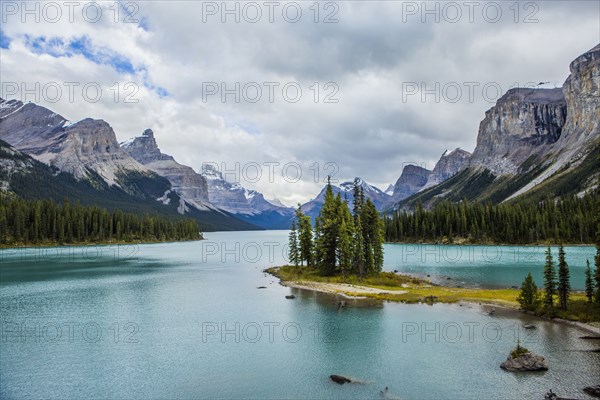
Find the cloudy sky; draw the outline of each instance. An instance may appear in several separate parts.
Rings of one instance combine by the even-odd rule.
[[[88,116],[109,121],[120,141],[140,134],[145,128],[153,128],[160,148],[198,171],[207,162],[231,171],[227,177],[291,205],[311,198],[318,192],[327,173],[339,181],[359,176],[383,189],[398,178],[405,163],[419,163],[431,169],[444,150],[459,147],[473,151],[480,119],[500,95],[509,88],[547,82],[544,87],[561,86],[568,75],[570,61],[600,42],[600,1],[447,2],[355,1],[242,2],[158,1],[132,2],[4,2],[0,3],[0,74],[2,97],[37,102],[74,121]]]

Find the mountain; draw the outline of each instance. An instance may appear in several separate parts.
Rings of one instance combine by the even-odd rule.
[[[425,185],[420,190],[437,185],[445,181],[455,175],[464,168],[469,165],[469,162],[472,154],[460,148],[456,148],[451,151],[446,150],[440,158],[429,176]]]
[[[557,197],[583,193],[597,187],[600,174],[600,44],[577,58],[570,65],[570,74],[561,89],[511,89],[487,112],[479,127],[476,147],[467,166],[445,182],[421,191],[397,203],[394,208],[412,208],[419,202],[427,206],[442,198],[457,201],[464,198],[474,201],[488,201],[498,203],[516,198],[537,201],[548,196]]]
[[[417,165],[411,164],[406,165],[403,169],[401,175],[393,187],[391,192],[392,198],[388,203],[393,204],[411,196],[416,193],[439,184],[452,177],[469,164],[471,153],[459,148],[450,151],[446,150],[442,155],[436,164],[433,170],[429,170],[423,167]],[[391,190],[388,187],[387,193]]]
[[[377,209],[381,210],[385,209],[392,197],[376,187],[367,183],[360,178],[355,178],[358,179],[358,183],[363,189],[364,196],[372,201]],[[319,213],[324,203],[326,189],[326,185],[315,198],[302,205],[302,210],[306,215],[310,216],[313,221]],[[332,190],[335,197],[339,193],[352,209],[354,200],[353,189],[353,181],[346,181],[337,186],[332,184]]]
[[[427,183],[432,172],[426,168],[411,164],[409,164],[404,166],[401,175],[395,183],[393,193],[393,200],[397,202],[408,197],[422,189]]]
[[[294,212],[293,208],[288,207],[268,201],[264,198],[263,194],[257,191],[245,188],[238,183],[231,183],[225,180],[222,175],[214,166],[208,164],[203,166],[202,176],[207,180],[208,194],[208,198],[211,204],[234,215],[238,218],[266,229],[289,229]]]
[[[30,164],[36,173],[27,173],[27,164],[21,164],[16,175],[4,178],[12,181],[2,180],[1,185],[26,198],[52,198],[59,201],[66,197],[77,200],[73,193],[79,193],[86,204],[96,204],[110,208],[119,208],[142,212],[172,213],[173,208],[176,212],[197,219],[203,230],[260,229],[256,226],[240,220],[225,212],[199,207],[192,201],[188,201],[172,190],[171,182],[138,162],[119,146],[113,129],[105,121],[88,118],[75,123],[45,108],[32,103],[24,104],[20,101],[0,99],[0,139],[13,150],[4,152],[5,159],[16,155],[10,152],[18,150],[18,158],[26,154],[40,163]],[[58,192],[44,181],[40,182],[36,174],[47,177],[53,183],[48,174],[60,176],[62,190]],[[42,163],[51,169],[42,172]],[[110,196],[114,196],[114,202],[110,202]]]
[[[120,144],[121,148],[130,156],[150,170],[155,172],[159,175],[168,179],[172,186],[172,189],[189,202],[193,203],[198,209],[206,210],[211,208],[208,202],[208,194],[207,181],[202,175],[197,173],[190,167],[178,163],[172,156],[162,153],[158,147],[152,130],[146,129],[141,136],[133,138]]]

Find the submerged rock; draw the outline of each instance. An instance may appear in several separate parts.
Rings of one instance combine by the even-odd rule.
[[[335,375],[330,375],[330,379],[335,382],[341,385],[345,383],[351,383],[352,381],[352,380],[346,377],[339,375],[337,375],[333,374]]]
[[[597,385],[593,386],[589,386],[584,388],[583,391],[587,394],[593,397],[600,398],[600,385]]]
[[[500,364],[500,367],[505,370],[511,372],[547,371],[549,368],[548,364],[544,357],[535,354],[522,347],[517,346],[517,348],[511,352],[506,361]]]

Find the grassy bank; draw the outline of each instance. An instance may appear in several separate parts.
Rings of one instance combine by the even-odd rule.
[[[425,280],[389,272],[382,272],[377,275],[363,278],[355,276],[337,276],[329,277],[320,275],[317,270],[305,267],[283,266],[266,269],[267,272],[279,278],[282,282],[291,286],[304,286],[311,283],[329,284],[329,293],[342,293],[349,296],[359,296],[406,303],[429,303],[433,302],[454,303],[461,301],[475,302],[500,305],[517,309],[519,305],[516,299],[519,293],[518,289],[477,289],[440,286]],[[600,309],[588,304],[583,293],[573,293],[571,297],[570,306],[567,311],[557,311],[556,317],[568,320],[585,322],[600,321]],[[370,293],[360,290],[361,287],[381,289],[379,293]],[[351,285],[356,286],[356,291],[350,286],[342,286],[338,284]]]

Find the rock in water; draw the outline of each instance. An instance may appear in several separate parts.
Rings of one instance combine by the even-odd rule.
[[[514,357],[514,353],[519,350],[512,351],[506,361],[499,365],[501,368],[507,371],[514,372],[545,371],[549,369],[547,361],[541,356],[528,351],[522,348],[519,356]]]
[[[584,388],[583,391],[587,394],[593,397],[600,398],[600,385],[597,385],[593,386],[589,386]]]
[[[337,375],[333,374],[335,375],[330,375],[330,379],[335,382],[341,385],[345,383],[351,383],[352,381],[350,379],[340,375]]]

